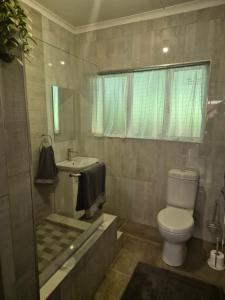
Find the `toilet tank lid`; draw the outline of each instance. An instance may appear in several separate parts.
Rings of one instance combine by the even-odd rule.
[[[193,180],[195,181],[199,179],[199,172],[197,170],[183,169],[171,169],[168,174],[168,177],[180,179],[189,180]]]

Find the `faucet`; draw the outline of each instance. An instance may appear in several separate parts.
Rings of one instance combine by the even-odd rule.
[[[78,154],[78,151],[73,150],[72,148],[68,148],[67,151],[67,157],[68,161],[72,161],[72,155],[73,153]]]

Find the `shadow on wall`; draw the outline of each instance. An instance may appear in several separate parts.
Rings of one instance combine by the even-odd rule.
[[[2,275],[1,266],[0,267],[0,300],[4,300],[5,299],[3,289]]]
[[[215,234],[210,233],[207,227],[207,221],[212,220],[216,199],[220,199],[220,192],[223,186],[223,177],[225,170],[225,136],[224,132],[225,126],[225,101],[219,100],[213,100],[208,103],[207,109],[206,128],[205,127],[204,143],[199,145],[199,157],[203,156],[205,157],[200,164],[201,173],[200,178],[200,186],[196,202],[195,213],[195,236],[212,241],[215,241]]]
[[[225,137],[224,131],[225,125],[225,100],[222,101],[218,100],[214,100],[208,103],[207,119],[206,120],[205,139],[206,141],[219,140],[224,141]]]
[[[39,186],[33,185],[33,191],[35,202],[35,225],[38,226],[48,215],[52,213],[52,209],[53,209],[52,205],[52,201],[51,201],[54,194],[54,186],[42,185],[37,185]]]
[[[195,205],[194,216],[195,227],[195,231],[197,236],[203,236],[204,233],[203,230],[206,224],[204,224],[204,216],[206,212],[206,199],[207,195],[205,190],[204,187],[200,186],[199,187],[197,197]]]

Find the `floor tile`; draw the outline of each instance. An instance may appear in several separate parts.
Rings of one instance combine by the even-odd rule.
[[[133,273],[138,262],[144,262],[154,266],[169,270],[188,277],[199,279],[206,282],[221,286],[225,289],[225,271],[216,271],[211,269],[207,264],[207,260],[210,250],[214,248],[213,244],[201,241],[201,240],[193,238],[188,242],[188,252],[186,260],[183,266],[177,268],[171,267],[164,263],[161,258],[162,248],[163,247],[162,240],[157,231],[157,229],[144,225],[132,223],[121,223],[120,229],[123,233],[123,238],[122,247],[106,275],[105,279],[99,287],[94,298],[96,300],[112,300],[119,300],[128,283],[129,279]]]
[[[130,277],[124,274],[114,270],[110,270],[107,274],[106,278],[105,279],[102,283],[100,287],[95,295],[94,300],[113,300],[120,299],[129,281]]]

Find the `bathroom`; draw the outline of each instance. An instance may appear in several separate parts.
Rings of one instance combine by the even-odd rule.
[[[216,295],[225,289],[225,273],[220,255],[216,259],[216,270],[208,265],[208,259],[217,246],[222,255],[222,246],[224,202],[221,191],[224,187],[225,159],[225,105],[225,0],[189,0],[93,1],[67,0],[63,6],[61,1],[33,0],[22,0],[19,4],[28,16],[27,22],[32,28],[31,52],[24,55],[19,49],[15,59],[9,63],[2,50],[4,44],[0,40],[0,100],[1,169],[0,191],[1,195],[0,216],[1,231],[0,248],[0,299],[64,299],[113,299],[146,299],[135,292],[135,275],[142,265],[162,270],[171,281],[177,276],[186,283],[184,290],[189,297],[195,292],[196,282],[201,282],[206,291],[196,299],[221,299]],[[184,179],[184,172],[191,171],[194,195],[194,210],[190,217],[194,224],[187,242],[187,254],[178,267],[162,260],[164,239],[159,231],[159,214],[168,204],[168,187],[173,169],[179,169]],[[158,129],[162,108],[158,98],[152,105],[153,111],[149,129],[144,131],[146,116],[151,113],[145,103],[139,105],[133,123],[139,128],[135,131],[132,127],[131,107],[127,104],[135,101],[130,92],[136,75],[140,93],[144,98],[149,81],[154,80],[155,88],[149,92],[155,99],[164,91],[162,87],[166,76],[167,89],[172,89],[167,78],[187,69],[200,72],[201,76],[196,85],[201,92],[201,100],[191,96],[193,117],[183,101],[174,113],[176,136],[166,134],[172,114],[167,102],[163,123],[164,129],[162,133]],[[62,183],[66,170],[59,166],[61,162],[70,161],[76,163],[81,156],[81,163],[87,162],[88,158],[104,163],[106,168],[105,187],[105,203],[88,219],[82,212],[78,217],[75,207],[75,197],[67,194],[69,188]],[[66,229],[73,227],[78,238],[71,238],[71,242],[48,267],[48,272],[40,272],[40,248],[39,240],[41,227],[46,221],[52,223],[68,222],[60,225],[64,233],[72,234]],[[110,128],[103,123],[96,85],[107,78],[123,78],[124,85],[110,81],[110,86],[114,94],[110,99],[114,104],[123,92],[127,101],[122,120],[112,113],[120,106],[110,105],[107,117],[112,123]],[[53,147],[58,173],[56,182],[50,185],[37,183],[40,148]],[[166,297],[161,295],[156,286],[147,299],[178,299],[185,296],[177,295],[176,281]],[[54,91],[67,96],[65,110],[54,110]],[[72,188],[77,188],[80,171],[70,171]],[[61,207],[57,201],[59,194],[72,202],[71,206]],[[14,3],[14,0],[5,0],[0,6],[0,16],[4,15],[4,3]],[[64,135],[57,132],[57,123],[66,130]],[[175,185],[174,197],[178,195],[179,179]],[[199,100],[201,109],[200,114],[194,114]],[[209,285],[213,286],[215,292],[210,298]],[[193,133],[194,123],[198,128],[197,138]],[[138,290],[145,292],[145,283]],[[209,225],[217,225],[218,230]],[[182,136],[181,130],[188,134]]]

